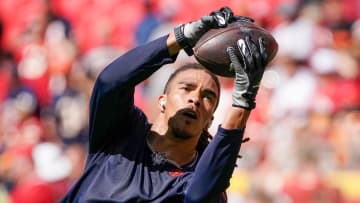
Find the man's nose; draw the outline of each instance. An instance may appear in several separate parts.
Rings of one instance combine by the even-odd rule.
[[[193,93],[195,94],[191,94],[188,100],[189,103],[193,103],[195,106],[200,106],[200,95],[197,93]]]

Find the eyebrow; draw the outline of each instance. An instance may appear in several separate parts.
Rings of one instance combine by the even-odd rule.
[[[188,86],[196,86],[196,84],[192,82],[183,81],[179,81],[181,82],[178,82],[178,84],[182,84]]]
[[[204,92],[205,93],[209,95],[211,95],[215,98],[217,98],[217,94],[212,90],[208,88],[207,88],[203,90]],[[190,87],[195,87],[196,85],[196,84],[192,82],[181,81],[179,82],[178,83],[178,84],[182,84]]]

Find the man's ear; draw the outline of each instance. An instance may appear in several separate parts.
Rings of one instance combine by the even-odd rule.
[[[161,97],[160,95],[158,99],[160,110],[162,113],[165,111],[166,101],[166,96],[165,95],[161,95]]]

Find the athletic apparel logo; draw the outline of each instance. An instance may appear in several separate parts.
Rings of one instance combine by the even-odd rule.
[[[222,26],[226,25],[226,21],[224,17],[222,15],[218,14],[216,14],[215,17],[216,19],[217,17],[218,23],[221,27]]]
[[[161,152],[153,152],[151,156],[152,160],[155,165],[160,165],[164,163],[166,159],[165,153]]]
[[[169,175],[173,177],[177,177],[183,174],[184,172],[182,170],[178,169],[173,169],[175,170],[169,171]]]
[[[246,45],[244,40],[243,39],[239,39],[237,42],[238,47],[241,52],[245,55],[246,55]]]

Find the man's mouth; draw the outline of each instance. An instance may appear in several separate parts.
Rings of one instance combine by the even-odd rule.
[[[183,113],[183,115],[189,118],[196,120],[198,117],[195,111],[188,109],[189,110],[185,110]]]

